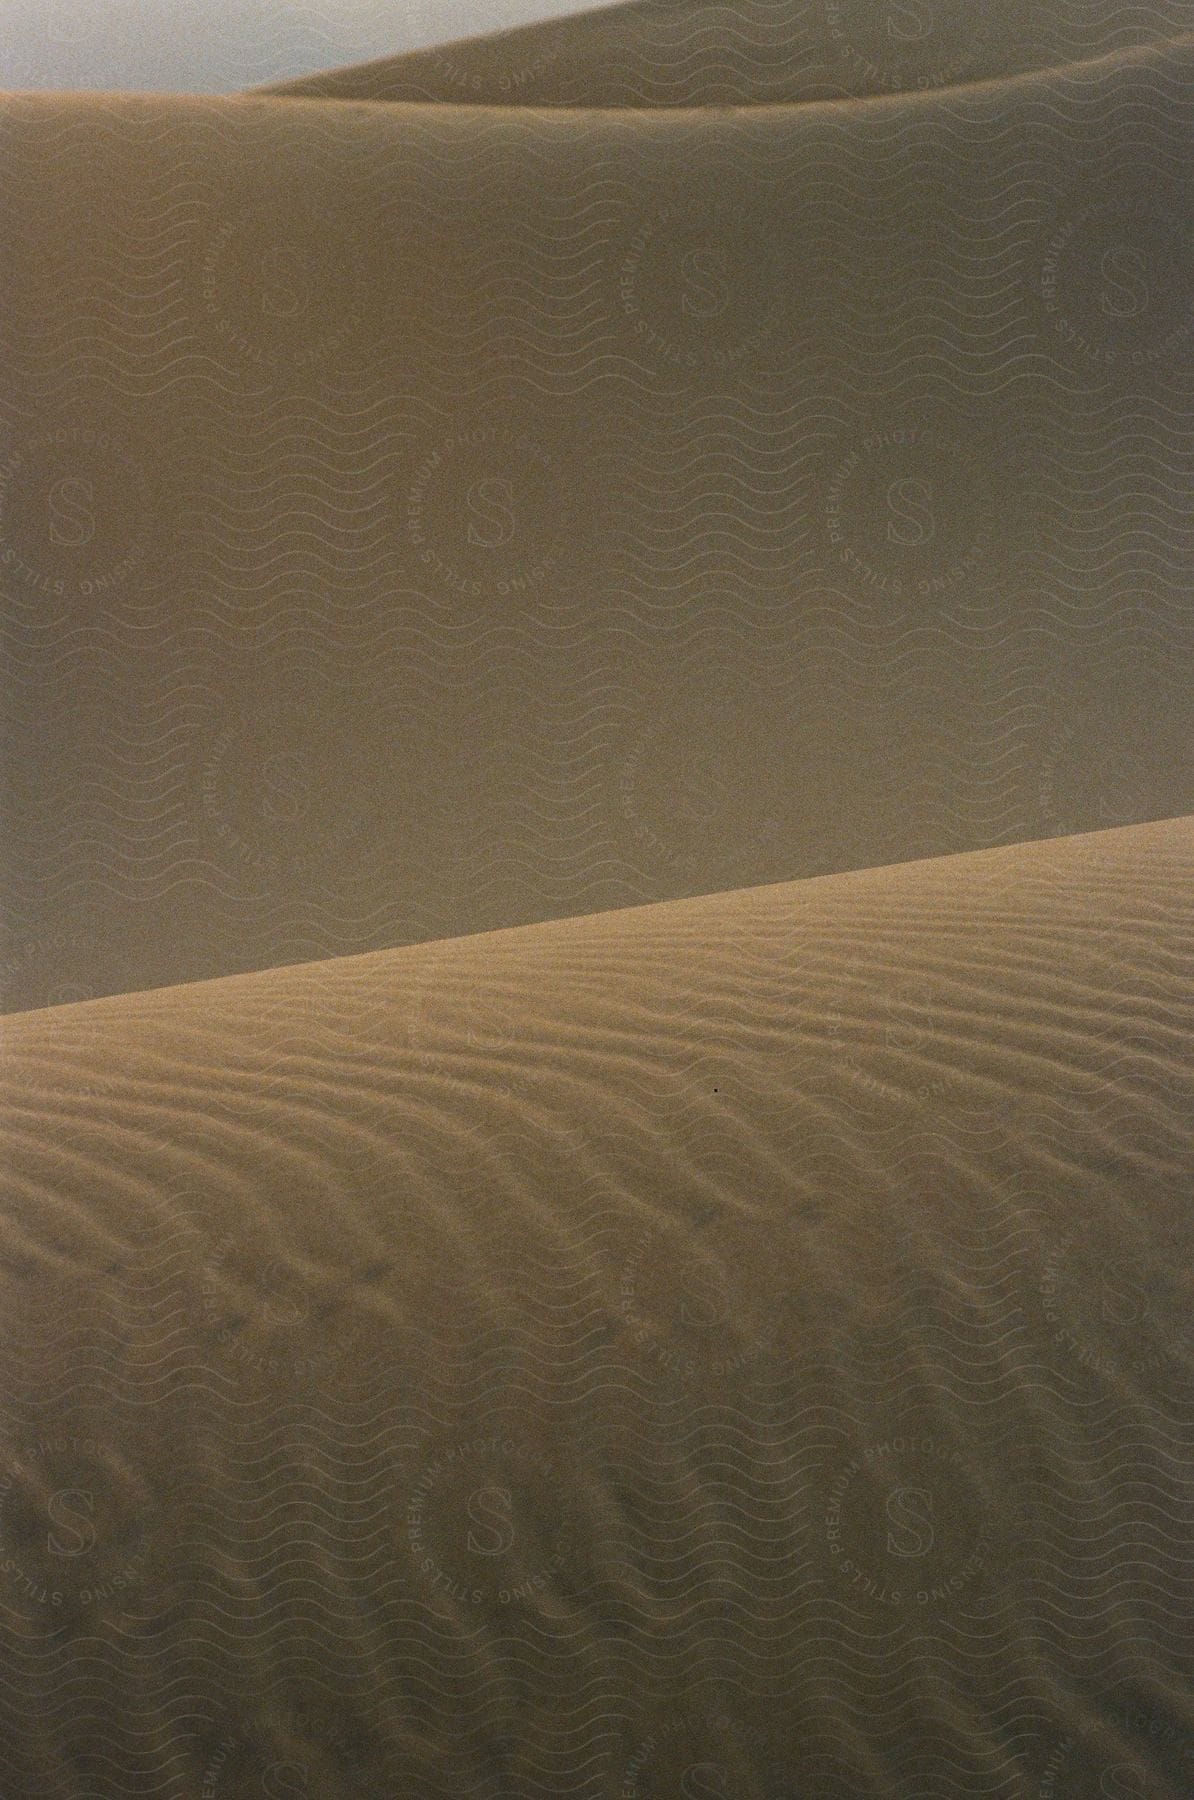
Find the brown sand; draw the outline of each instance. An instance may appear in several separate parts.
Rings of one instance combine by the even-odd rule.
[[[1189,5],[985,0],[750,0],[624,8],[259,94],[228,96],[10,95],[0,105],[6,320],[0,347],[0,614],[3,692],[0,989],[11,1011],[701,893],[1142,821],[1194,811],[1194,610],[1189,606],[1191,385],[1194,380],[1194,52]]]
[[[633,0],[555,19],[262,86],[252,91],[289,97],[456,102],[501,106],[670,107],[809,102],[924,91],[1064,67],[1168,40],[1191,28],[1191,13],[1180,4],[1152,4],[1131,11],[1106,3],[1044,6],[1037,0],[989,0],[980,8],[970,0],[823,0]]]
[[[1072,1800],[1194,1792],[1191,1509],[1194,818],[619,911],[25,1014],[6,1020],[0,1498],[1,1765],[5,1795],[544,1797],[784,1800]]]
[[[223,99],[117,94],[6,96],[0,110],[7,296],[0,352],[0,620],[3,632],[0,1145],[0,1798],[195,1800],[1188,1800],[1194,1789],[1194,1210],[1194,615],[1189,606],[1194,48],[1188,7],[903,0],[658,0]]]

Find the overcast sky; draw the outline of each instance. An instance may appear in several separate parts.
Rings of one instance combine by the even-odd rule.
[[[0,0],[0,88],[81,88],[224,92],[531,20],[584,10],[598,0],[325,0]]]

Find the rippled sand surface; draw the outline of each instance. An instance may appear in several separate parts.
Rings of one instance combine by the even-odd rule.
[[[237,94],[0,96],[0,215],[10,274],[0,346],[0,812],[0,1800],[565,1800],[1187,1800],[1194,1791],[1194,796],[1190,495],[1193,41],[1189,2],[641,0],[593,15]]]
[[[5,1021],[0,1258],[0,1725],[6,1793],[65,1796],[519,1796],[1009,1800],[1188,1795],[1194,1785],[1192,1606],[1194,979],[1194,820],[1189,818],[630,909],[18,1015]]]

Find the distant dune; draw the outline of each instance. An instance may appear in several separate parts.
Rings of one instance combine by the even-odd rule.
[[[12,1793],[697,1796],[1184,1796],[1194,1776],[1191,1640],[1192,1241],[1194,818],[617,912],[27,1014],[6,1021],[0,1563],[6,1674],[0,1710]]]
[[[322,4],[250,4],[243,0],[5,0],[0,48],[0,88],[47,90],[89,89],[219,93],[327,67],[478,32],[506,28],[520,21],[580,10],[576,0],[328,0]]]
[[[1194,37],[1185,0],[1171,7],[855,0],[651,1],[240,95],[28,94],[0,100],[7,327],[1,344],[0,577],[6,722],[0,874],[0,1003],[7,1012],[728,889],[1176,816],[1194,811],[1194,658],[1188,468],[1194,370]]]

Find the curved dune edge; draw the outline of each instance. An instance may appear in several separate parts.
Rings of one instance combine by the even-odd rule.
[[[1187,50],[1194,41],[1194,33],[1179,33],[1157,41],[1012,71],[993,71],[966,79],[854,94],[820,93],[770,99],[751,95],[717,107],[698,99],[668,101],[666,115],[680,117],[686,112],[744,115],[759,111],[793,111],[819,106],[859,106],[872,103],[921,101],[936,104],[951,93],[1004,88],[1031,93],[1037,86],[1066,81],[1094,81],[1120,70],[1162,65],[1167,54]],[[226,98],[326,101],[360,105],[421,104],[451,106],[483,112],[592,112],[613,115],[656,110],[631,97],[605,100],[582,97],[567,101],[528,98],[506,99],[498,93],[437,91],[422,78],[410,84],[395,81],[391,61],[351,66],[291,84],[245,89]]]
[[[601,114],[612,95],[519,90],[520,105],[287,102],[266,96],[22,95],[1,107],[12,305],[3,363],[14,441],[0,465],[0,568],[12,763],[0,898],[0,1006],[11,1012],[691,895],[1188,813],[1194,807],[1188,482],[1194,232],[1188,230],[1194,39],[1140,47],[1163,13],[1104,17],[1105,61],[881,103],[770,104],[767,68],[785,66],[784,6],[649,8],[665,89],[616,73],[630,110]]]
[[[1127,50],[1178,42],[1190,24],[1181,6],[1154,5],[1128,13],[1116,4],[1070,11],[1027,7],[1018,0],[993,0],[980,11],[954,0],[923,11],[913,0],[887,30],[883,11],[826,0],[820,7],[796,0],[733,0],[732,4],[671,0],[633,0],[614,4],[256,86],[246,92],[290,98],[365,99],[617,108],[746,105],[938,92],[953,86],[1033,74],[1056,77],[1071,65],[1094,62]]]
[[[1194,33],[1184,32],[1153,41],[1022,69],[996,70],[958,80],[852,94],[815,92],[772,99],[754,93],[719,107],[695,98],[667,102],[666,117],[681,119],[685,113],[744,116],[757,112],[792,112],[819,107],[867,107],[884,103],[939,105],[949,94],[1005,89],[1028,96],[1057,83],[1095,83],[1125,71],[1164,71],[1166,58],[1194,47]],[[411,76],[408,90],[404,58],[400,59],[404,78],[397,80],[394,61],[373,62],[310,77],[304,82],[242,90],[228,99],[300,100],[359,105],[424,104],[503,114],[514,111],[520,114],[586,112],[635,115],[659,110],[629,96],[605,100],[583,96],[573,100],[535,99],[521,93],[516,100],[481,88],[457,94]],[[433,51],[410,56],[435,56]],[[475,40],[462,41],[467,49]]]
[[[23,1014],[5,1022],[4,1229],[0,1262],[0,1731],[14,1792],[246,1794],[299,1782],[329,1794],[660,1796],[693,1793],[1026,1797],[1188,1793],[1194,1764],[1188,1505],[1194,1426],[1191,1163],[1194,1122],[1194,817],[652,906]]]
[[[446,954],[462,953],[472,946],[484,957],[518,954],[554,933],[602,942],[605,926],[615,933],[657,923],[684,933],[693,921],[712,929],[728,928],[736,909],[761,904],[767,896],[786,902],[798,896],[851,896],[858,905],[876,888],[892,901],[910,887],[920,896],[950,888],[962,875],[982,885],[1028,879],[1039,856],[1050,866],[1060,845],[1073,845],[1065,860],[1082,867],[1081,858],[1119,851],[1125,839],[1146,844],[1151,833],[1167,837],[1194,821],[1193,815],[1079,834],[904,861],[643,904],[466,933],[438,940],[230,974],[193,982],[172,983],[134,993],[109,995],[50,1010],[97,1016],[101,1007],[119,1012],[125,1003],[196,990],[214,1001],[225,996],[235,1006],[243,1005],[259,983],[310,977],[321,986],[334,987],[341,977],[353,984],[430,958],[437,965]],[[0,1021],[0,1034],[40,1009],[9,1014]]]

